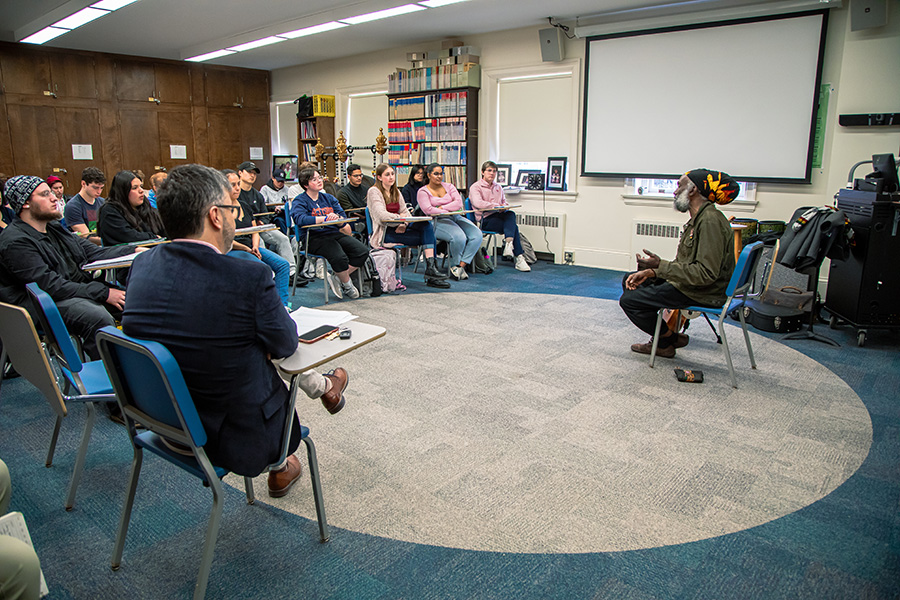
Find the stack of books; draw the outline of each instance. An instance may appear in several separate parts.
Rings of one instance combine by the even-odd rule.
[[[460,41],[453,40],[444,43],[444,49],[425,52],[412,52],[407,54],[407,59],[411,64],[410,68],[397,68],[388,78],[389,94],[425,91],[452,88],[469,87],[480,88],[481,82],[480,51],[479,47],[463,45]]]

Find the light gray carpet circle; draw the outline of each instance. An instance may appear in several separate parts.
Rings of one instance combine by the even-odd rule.
[[[689,330],[692,342],[673,359],[657,359],[657,367],[649,369],[647,357],[630,352],[630,344],[647,338],[627,321],[615,301],[541,294],[458,292],[385,297],[334,305],[387,328],[387,336],[336,361],[351,373],[346,408],[332,417],[316,401],[300,398],[299,411],[317,446],[328,519],[331,526],[409,542],[483,551],[542,553],[623,551],[688,542],[748,529],[793,512],[826,496],[857,470],[867,454],[873,437],[869,413],[853,390],[823,365],[777,342],[751,333],[758,369],[751,370],[739,326],[727,328],[740,388],[732,389],[723,353],[705,322],[696,319]],[[275,500],[265,494],[265,476],[257,479],[258,500],[314,520],[315,513],[308,476],[287,497]],[[672,372],[675,366],[703,370],[706,380],[703,384],[679,383]],[[229,483],[240,489],[242,481],[230,475]]]

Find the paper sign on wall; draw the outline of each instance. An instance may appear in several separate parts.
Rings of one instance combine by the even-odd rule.
[[[250,160],[263,160],[264,158],[263,147],[250,147]]]
[[[170,159],[180,159],[184,160],[187,159],[187,152],[186,145],[170,145]]]
[[[73,160],[93,160],[92,145],[88,144],[72,144],[72,150]]]

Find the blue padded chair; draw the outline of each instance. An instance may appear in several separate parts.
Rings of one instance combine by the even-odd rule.
[[[134,452],[128,488],[115,543],[111,564],[113,570],[119,570],[138,481],[144,449],[191,474],[210,487],[213,493],[213,505],[205,539],[194,595],[195,600],[204,597],[210,573],[214,549],[223,509],[222,503],[223,491],[221,480],[229,471],[212,465],[203,448],[208,439],[177,362],[163,344],[131,338],[113,327],[105,327],[97,335],[98,346],[124,416]],[[306,447],[321,541],[328,542],[328,531],[315,448],[307,428],[301,426],[301,438]],[[291,384],[289,408],[286,412],[281,455],[269,468],[280,466],[286,458],[290,441],[299,378],[295,377]],[[252,478],[243,477],[248,504],[254,503]],[[164,438],[191,450],[180,452],[164,442]],[[148,430],[138,433],[134,421],[142,423]]]
[[[396,244],[386,249],[392,249],[396,251],[397,257],[396,264],[397,276],[398,282],[402,279],[401,275],[402,271],[402,264],[400,251],[406,248],[415,249],[417,250],[417,254],[416,258],[413,262],[414,266],[414,273],[416,273],[418,268],[418,264],[424,257],[422,246],[416,247],[400,244]],[[371,239],[373,232],[373,227],[371,215],[368,207],[365,207],[365,214],[366,226],[369,239]]]
[[[684,309],[718,317],[718,329],[731,377],[732,387],[737,388],[736,378],[731,355],[725,332],[724,322],[734,300],[740,296],[739,302],[743,301],[752,284],[764,246],[763,242],[754,242],[744,247],[741,253],[730,281],[726,289],[727,299],[721,307],[712,307],[691,306]],[[752,368],[756,370],[756,364],[743,312],[738,310],[739,317]],[[650,357],[650,367],[653,368],[655,358],[664,309],[660,309],[658,316]]]
[[[307,260],[311,260],[316,264],[322,260],[325,277],[323,277],[325,305],[329,303],[329,285],[327,279],[329,268],[328,263],[324,256],[311,254],[307,250],[309,239],[309,230],[304,231],[297,223],[294,226],[295,237],[297,241],[297,249],[295,257],[295,262],[297,265],[301,264],[300,258],[305,256]],[[298,278],[295,274],[294,282],[292,286],[291,295],[294,296],[296,289],[296,282]]]
[[[470,221],[478,225],[482,232],[483,236],[488,238],[488,245],[487,249],[492,261],[493,268],[496,268],[497,264],[496,250],[498,246],[497,240],[498,236],[502,239],[505,239],[505,233],[502,231],[496,231],[484,228],[483,224],[483,220],[479,223],[476,218],[474,212],[467,212],[466,214]],[[464,202],[464,210],[471,211],[472,207],[470,199],[466,198]]]
[[[67,400],[85,402],[87,413],[81,444],[79,448],[65,505],[66,510],[73,509],[75,494],[82,474],[91,433],[96,417],[94,402],[115,400],[111,384],[101,361],[83,362],[77,343],[68,332],[57,306],[49,295],[32,282],[26,285],[26,289],[33,303],[34,309],[42,330],[44,342],[52,360],[58,367],[63,377],[65,384],[63,392]],[[48,468],[51,464],[63,417],[58,413],[46,462]],[[78,395],[72,396],[66,395],[75,389]]]

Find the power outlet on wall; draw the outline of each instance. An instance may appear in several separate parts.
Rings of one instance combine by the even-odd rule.
[[[574,253],[569,251],[565,251],[567,252],[564,252],[564,263],[568,265],[573,265],[574,263]]]

